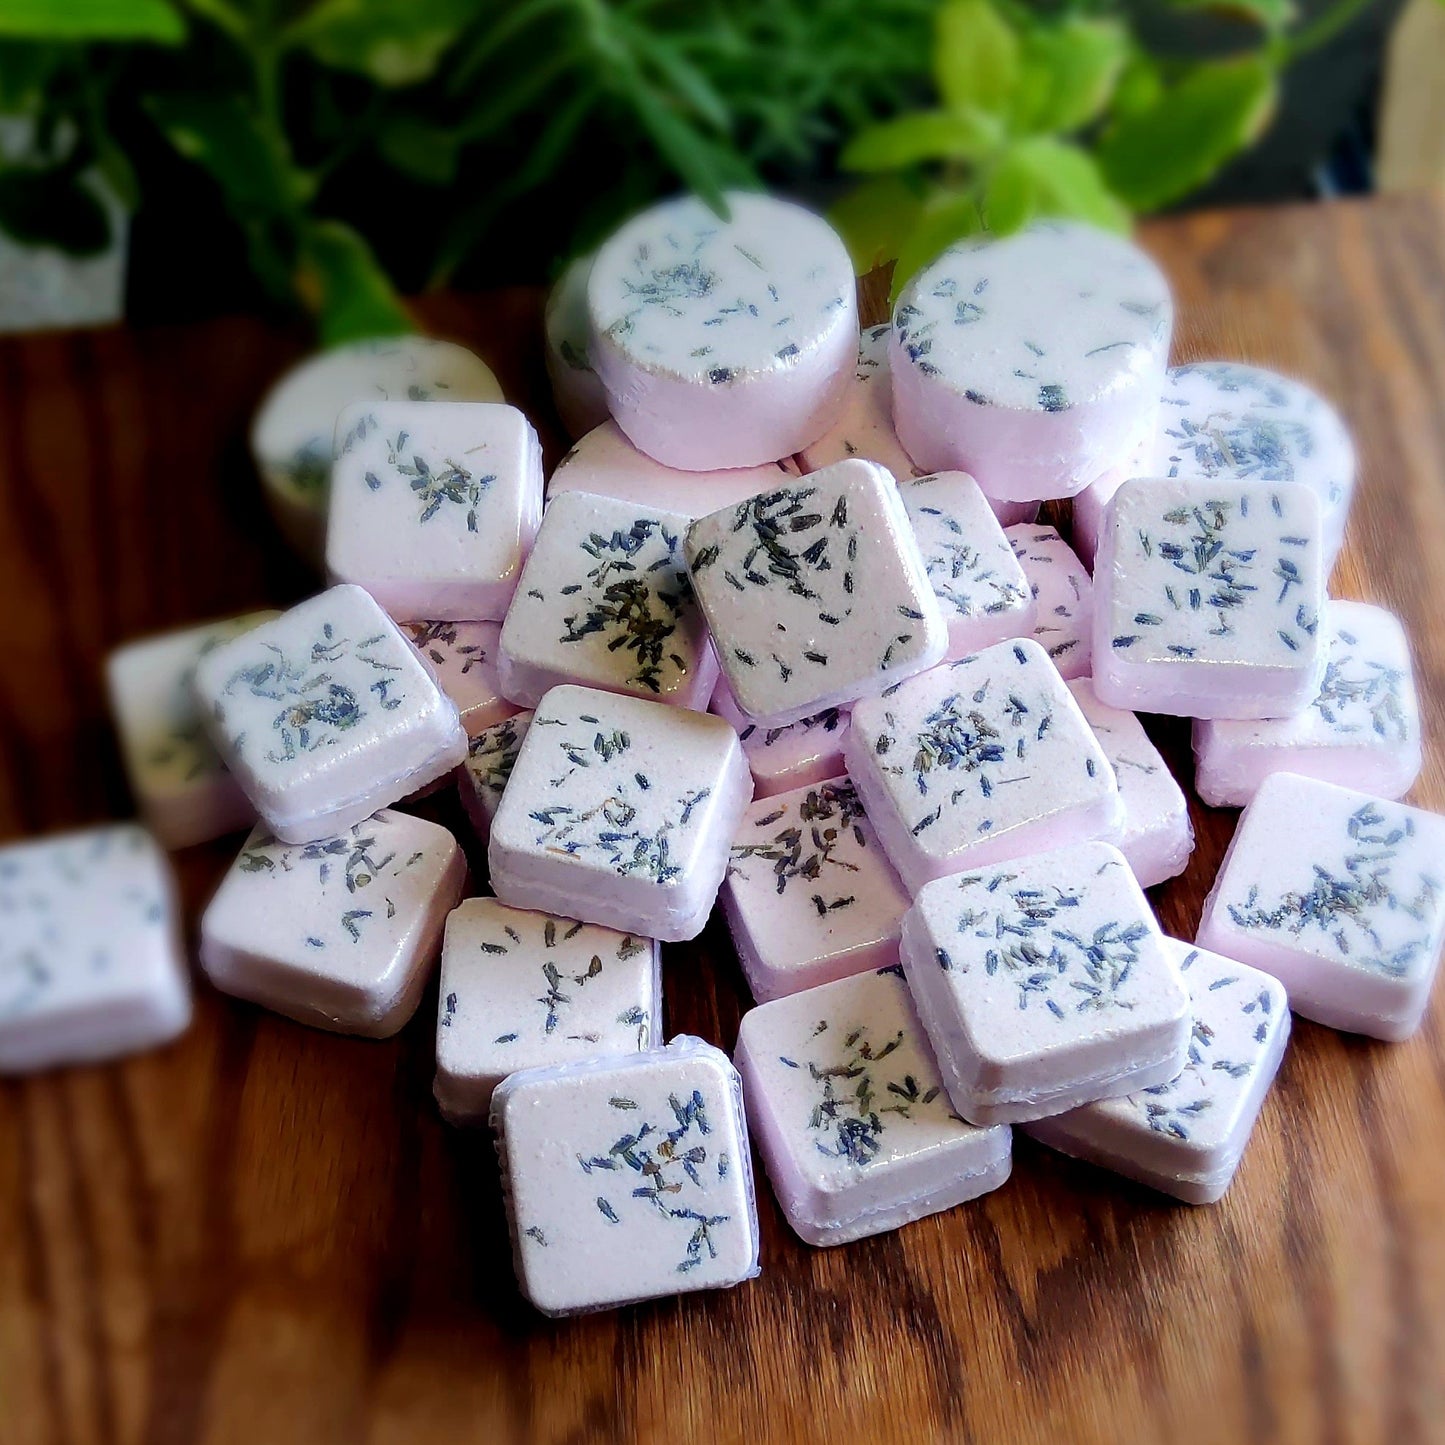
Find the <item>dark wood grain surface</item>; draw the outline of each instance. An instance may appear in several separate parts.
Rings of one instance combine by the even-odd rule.
[[[559,1323],[536,1317],[515,1293],[489,1138],[444,1129],[430,1101],[435,994],[399,1038],[383,1044],[326,1036],[220,997],[201,985],[194,1028],[176,1047],[128,1063],[0,1084],[0,1443],[291,1442],[723,1441],[1392,1442],[1445,1439],[1445,986],[1420,1036],[1401,1047],[1364,1042],[1301,1021],[1237,1181],[1220,1206],[1192,1211],[1019,1140],[1014,1180],[986,1199],[855,1246],[816,1252],[794,1239],[762,1186],[763,1276],[744,1287]],[[244,429],[260,393],[301,341],[252,320],[0,341],[0,839],[129,812],[100,685],[103,654],[136,633],[302,596],[314,583],[273,539],[244,450]],[[1149,226],[1143,236],[1179,289],[1178,358],[1241,357],[1296,372],[1339,401],[1359,440],[1363,483],[1334,590],[1394,607],[1411,625],[1430,743],[1417,801],[1445,809],[1445,199],[1194,215]],[[426,305],[430,326],[475,346],[500,372],[509,396],[543,419],[538,296],[513,292]],[[724,930],[715,923],[697,944],[666,949],[666,1024],[731,1046],[746,997]],[[1196,807],[1198,848],[1187,876],[1153,894],[1166,929],[1189,938],[1236,817]],[[191,923],[235,848],[234,840],[178,858]],[[1154,730],[1176,771],[1188,779],[1186,730],[1171,722]],[[462,830],[461,814],[444,798],[432,813]]]

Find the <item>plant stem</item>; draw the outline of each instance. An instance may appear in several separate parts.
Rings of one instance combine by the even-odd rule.
[[[1350,23],[1357,15],[1371,4],[1373,0],[1336,0],[1311,22],[1292,35],[1279,38],[1270,48],[1277,63],[1281,65],[1288,65],[1304,55],[1325,45]]]

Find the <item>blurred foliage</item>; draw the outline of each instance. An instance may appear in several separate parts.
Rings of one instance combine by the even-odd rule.
[[[1224,55],[1192,58],[1155,55],[1135,36],[1121,6],[1102,0],[1031,6],[1015,0],[944,0],[937,10],[933,59],[935,105],[883,119],[859,132],[841,153],[841,167],[867,178],[832,209],[860,270],[895,259],[894,292],[949,244],[977,233],[1009,234],[1039,216],[1073,217],[1115,230],[1126,230],[1135,215],[1175,203],[1210,180],[1227,162],[1258,140],[1275,114],[1283,72],[1298,56],[1330,39],[1370,0],[1335,0],[1309,24],[1299,25],[1292,0],[1168,0],[1174,10],[1217,11],[1244,30],[1245,41]]]
[[[685,185],[720,208],[726,187],[828,188],[840,167],[865,177],[834,209],[860,265],[898,256],[901,274],[981,226],[1010,230],[1037,214],[1073,214],[1116,227],[1197,187],[1268,124],[1282,68],[1370,0],[1338,0],[1313,24],[1295,32],[1292,0],[1231,0],[1227,7],[1251,42],[1224,60],[1156,58],[1135,39],[1117,0],[542,0],[0,0],[0,113],[34,121],[29,148],[0,162],[0,226],[19,239],[86,256],[106,246],[110,227],[94,186],[97,174],[134,210],[170,266],[199,259],[224,272],[232,255],[266,295],[312,309],[328,342],[407,326],[396,290],[545,273],[597,240],[637,205]],[[1198,0],[1135,0],[1178,10],[1208,8]]]

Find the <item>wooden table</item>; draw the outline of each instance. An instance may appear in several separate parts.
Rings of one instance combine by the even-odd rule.
[[[762,1187],[763,1277],[743,1288],[553,1324],[531,1313],[514,1290],[489,1139],[444,1129],[430,1101],[434,995],[399,1039],[381,1044],[330,1038],[201,989],[194,1029],[177,1047],[125,1064],[0,1085],[0,1442],[298,1442],[815,1440],[1400,1442],[1445,1437],[1445,986],[1421,1035],[1403,1047],[1368,1043],[1301,1022],[1236,1184],[1220,1206],[1193,1211],[1019,1141],[1014,1180],[982,1201],[851,1247],[815,1252],[794,1239]],[[0,678],[0,838],[128,812],[98,676],[104,652],[138,632],[300,596],[313,583],[274,541],[244,454],[244,426],[263,388],[300,343],[252,319],[0,342],[0,593],[11,657]],[[1364,480],[1336,590],[1393,606],[1412,624],[1431,749],[1418,800],[1445,808],[1445,577],[1436,559],[1445,531],[1445,199],[1205,214],[1150,225],[1144,236],[1179,288],[1179,357],[1238,356],[1298,372],[1340,402],[1360,442]],[[429,320],[494,361],[512,398],[542,416],[537,296],[519,291],[428,306]],[[667,1024],[731,1046],[746,996],[724,931],[715,924],[697,944],[667,950]],[[1189,938],[1235,817],[1195,808],[1199,845],[1187,877],[1155,892],[1162,923]],[[192,919],[235,847],[234,840],[178,859]],[[1177,771],[1188,777],[1186,730],[1169,724],[1157,733]]]

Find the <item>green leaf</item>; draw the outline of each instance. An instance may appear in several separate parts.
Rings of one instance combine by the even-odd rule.
[[[68,166],[48,168],[17,167],[0,171],[0,228],[23,245],[51,247],[73,257],[93,256],[104,251],[111,241],[111,227],[106,210],[89,185]]]
[[[839,159],[842,168],[863,173],[902,169],[927,160],[976,160],[989,153],[1000,141],[1003,129],[995,118],[970,106],[951,111],[935,110],[907,114],[870,126],[850,142]]]
[[[60,65],[64,50],[57,46],[22,42],[0,41],[0,115],[30,115],[39,108],[47,86]]]
[[[336,221],[309,222],[302,236],[302,274],[298,288],[317,315],[321,346],[328,347],[375,337],[410,333],[416,328],[367,243],[351,227]]]
[[[829,219],[846,244],[857,273],[862,275],[898,256],[906,239],[921,215],[923,201],[902,177],[881,176],[868,179],[836,203],[829,212]]]
[[[988,0],[946,0],[937,13],[934,62],[934,79],[940,94],[948,108],[970,106],[993,113],[1002,112],[1015,87],[1019,62],[1019,39],[1007,21]]]
[[[917,222],[900,249],[890,292],[890,305],[896,300],[906,282],[951,245],[984,230],[977,194],[971,191],[964,193],[940,189],[923,205]]]
[[[1108,104],[1129,55],[1129,37],[1125,26],[1110,20],[1072,18],[1028,33],[1024,38],[1017,86],[1008,112],[1014,129],[1023,134],[1074,132],[1096,119]]]
[[[1130,55],[1112,95],[1111,112],[1116,117],[1139,115],[1149,111],[1159,103],[1164,91],[1165,82],[1158,62],[1147,52],[1137,49]]]
[[[1297,13],[1294,0],[1172,0],[1173,8],[1181,10],[1201,10],[1254,24],[1272,34],[1280,33],[1293,21]]]
[[[1197,65],[1178,83],[1164,91],[1152,107],[1120,117],[1102,139],[1097,151],[1097,160],[1111,189],[1136,210],[1153,210],[1181,198],[1211,178],[1227,160],[1257,140],[1273,118],[1279,83],[1275,69],[1263,58],[1254,55]]]
[[[720,155],[695,128],[646,87],[641,87],[629,98],[639,121],[667,165],[719,216],[726,218],[729,212],[723,190],[728,181],[720,162]]]
[[[1038,216],[1066,217],[1086,221],[1102,228],[1119,231],[1128,230],[1130,218],[1127,208],[1111,193],[1092,157],[1076,145],[1050,137],[1038,136],[1020,141],[1007,152],[989,178],[984,201],[984,213],[990,232],[1004,236],[1022,228]]]
[[[479,11],[475,0],[322,0],[282,33],[284,46],[303,48],[322,63],[340,69],[361,73],[383,86],[397,87],[415,84],[433,75],[441,58]]]
[[[0,36],[77,43],[116,41],[145,41],[175,45],[186,37],[183,18],[167,0],[0,0]]]
[[[220,188],[230,211],[240,219],[293,214],[305,199],[307,183],[291,164],[283,144],[237,96],[226,94],[194,95],[160,93],[143,101],[153,120],[178,152],[204,169]]]
[[[250,21],[228,0],[182,0],[183,4],[194,13],[210,21],[237,41],[245,41],[250,32]]]
[[[461,142],[454,127],[434,125],[415,114],[403,112],[390,117],[379,128],[376,141],[379,153],[395,169],[427,185],[444,186],[455,181]]]

